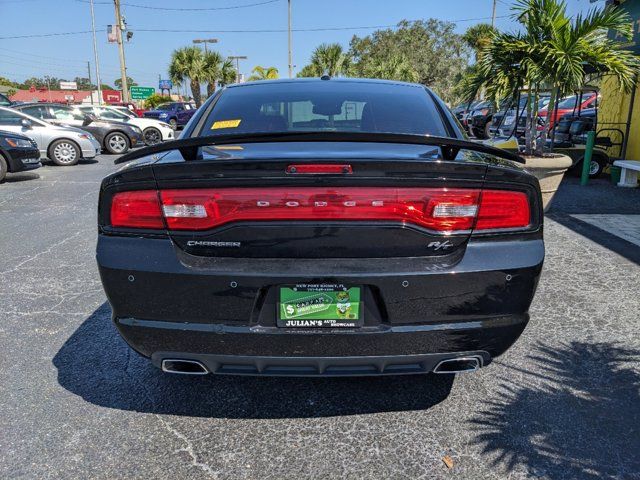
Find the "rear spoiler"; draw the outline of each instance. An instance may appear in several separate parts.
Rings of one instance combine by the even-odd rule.
[[[385,133],[344,132],[327,131],[293,132],[233,134],[195,137],[175,140],[141,148],[126,154],[114,161],[115,165],[152,155],[175,150],[179,150],[185,161],[196,160],[202,158],[199,148],[206,146],[226,145],[238,143],[298,142],[359,142],[411,144],[440,147],[444,160],[454,160],[460,150],[467,150],[491,155],[524,164],[525,160],[517,154],[481,143],[453,138],[421,135]]]

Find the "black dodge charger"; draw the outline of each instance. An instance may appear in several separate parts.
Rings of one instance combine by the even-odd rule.
[[[165,371],[174,373],[325,376],[468,372],[486,365],[512,345],[524,330],[544,259],[541,196],[537,179],[524,170],[517,155],[467,140],[455,118],[436,95],[425,86],[400,82],[325,78],[267,81],[228,86],[210,98],[190,121],[181,139],[133,152],[117,160],[127,165],[103,180],[100,193],[97,256],[100,273],[117,328],[130,346]]]

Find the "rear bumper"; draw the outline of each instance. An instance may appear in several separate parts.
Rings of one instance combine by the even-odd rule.
[[[115,318],[116,326],[129,345],[143,355],[150,357],[158,368],[164,359],[182,359],[199,361],[212,373],[231,374],[324,376],[429,373],[443,360],[459,357],[480,356],[482,366],[489,364],[492,358],[501,354],[517,340],[528,322],[528,314],[512,316],[453,324],[449,323],[413,326],[381,327],[366,327],[349,331],[297,331],[272,327],[235,327],[222,324],[191,324]]]
[[[458,358],[477,358],[479,366],[486,366],[491,360],[487,352],[467,352],[456,354],[435,354],[380,356],[318,357],[253,356],[193,354],[181,354],[173,352],[155,352],[152,357],[153,364],[167,372],[163,361],[182,360],[196,361],[205,367],[207,373],[241,375],[270,376],[323,376],[327,377],[348,376],[402,375],[432,372],[443,361]]]
[[[328,366],[377,373],[416,373],[431,370],[439,356],[482,352],[484,365],[511,346],[523,331],[528,321],[528,308],[535,292],[544,256],[543,239],[492,242],[470,241],[462,258],[282,259],[205,258],[188,255],[166,239],[107,236],[100,233],[97,251],[99,270],[117,328],[131,347],[159,365],[164,358],[200,359],[211,372],[233,373],[246,368],[252,374],[280,370],[285,367],[305,368],[310,375],[324,374]],[[332,282],[363,286],[365,311],[363,328],[334,330],[283,329],[276,326],[277,289],[281,284]]]

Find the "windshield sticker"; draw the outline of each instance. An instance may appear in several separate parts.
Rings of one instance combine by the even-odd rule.
[[[240,119],[233,119],[231,120],[226,120],[218,121],[214,122],[211,128],[213,130],[217,129],[236,128],[240,125],[241,121]]]
[[[243,150],[243,147],[238,145],[225,145],[223,146],[216,146],[215,149],[218,150]]]

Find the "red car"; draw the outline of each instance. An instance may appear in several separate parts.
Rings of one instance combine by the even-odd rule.
[[[116,103],[112,103],[109,105],[114,106],[123,106],[127,108],[134,113],[139,117],[143,117],[143,113],[147,110],[140,108],[136,107],[133,103],[118,102]]]
[[[577,103],[579,99],[579,95],[572,95],[559,101],[557,108],[552,114],[550,128],[553,128],[556,121],[557,121],[565,115],[571,113],[575,110],[577,111]],[[589,92],[587,93],[583,93],[582,98],[582,102],[580,105],[580,110],[596,107],[599,96],[594,92]],[[547,114],[547,110],[545,109],[539,111],[538,116],[545,120],[546,120]]]

